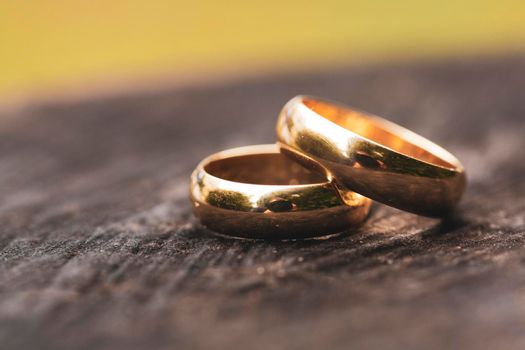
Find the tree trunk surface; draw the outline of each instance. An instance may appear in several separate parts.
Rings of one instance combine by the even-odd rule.
[[[289,74],[234,80],[214,85],[174,88],[78,101],[43,102],[0,112],[0,348],[7,349],[241,349],[513,349],[525,349],[525,56],[453,60],[421,64],[398,63],[305,74]],[[331,239],[281,242],[231,239],[213,234],[193,218],[187,190],[190,173],[204,156],[230,147],[275,142],[274,123],[283,104],[296,94],[311,94],[337,100],[385,117],[419,133],[450,150],[465,164],[469,186],[455,214],[442,220],[424,218],[377,204],[365,225]]]

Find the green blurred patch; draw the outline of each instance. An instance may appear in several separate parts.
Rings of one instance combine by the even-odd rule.
[[[521,50],[525,41],[525,2],[516,0],[488,1],[463,0],[421,1],[411,0],[389,1],[336,1],[332,0],[252,1],[230,0],[216,1],[97,1],[36,0],[32,1],[0,1],[0,94],[77,85],[90,81],[133,79],[170,73],[176,76],[199,74],[202,78],[211,73],[302,68],[314,65],[338,65],[367,60],[382,61],[398,58],[424,57]]]

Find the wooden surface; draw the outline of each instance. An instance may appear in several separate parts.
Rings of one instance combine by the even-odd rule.
[[[178,89],[73,103],[41,104],[1,114],[0,118],[0,349],[181,349],[185,348],[272,349],[481,349],[524,349],[525,337],[525,58],[513,57],[413,65],[376,66],[307,75],[276,76],[197,88]],[[441,221],[423,218],[378,205],[365,225],[356,232],[327,240],[287,242],[248,241],[220,238],[195,223],[187,198],[189,173],[201,158],[213,152],[235,146],[273,141],[276,116],[284,101],[299,93],[318,94],[385,116],[432,139],[454,152],[467,168],[469,187],[456,215]]]

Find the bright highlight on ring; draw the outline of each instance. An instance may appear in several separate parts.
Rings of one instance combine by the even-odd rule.
[[[325,178],[308,170],[279,153],[277,145],[260,145],[237,148],[225,151],[209,156],[200,163],[191,176],[190,195],[196,215],[204,225],[217,232],[238,237],[286,239],[319,236],[341,232],[362,223],[368,214],[372,200],[351,191],[337,192]]]
[[[287,103],[280,113],[277,125],[277,136],[283,152],[313,170],[319,171],[328,178],[333,180],[340,190],[351,190],[375,200],[399,209],[426,216],[438,217],[446,214],[455,206],[462,196],[466,182],[465,173],[462,165],[453,155],[434,143],[400,126],[378,117],[343,105],[309,96],[298,96]]]

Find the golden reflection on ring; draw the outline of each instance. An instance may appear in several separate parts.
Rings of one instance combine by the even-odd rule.
[[[338,189],[345,191],[351,190],[388,205],[417,214],[435,217],[444,215],[454,207],[462,196],[466,183],[465,172],[460,162],[451,154],[439,146],[420,136],[402,127],[376,116],[335,103],[309,96],[298,96],[287,103],[281,112],[277,124],[277,133],[281,151],[312,170],[320,171],[326,177],[333,180]]]
[[[196,215],[204,225],[217,232],[234,236],[254,238],[275,238],[280,239],[301,238],[333,234],[355,226],[362,222],[368,214],[371,203],[370,199],[350,191],[344,191],[340,193],[333,188],[331,183],[317,173],[308,170],[279,153],[277,145],[259,145],[237,148],[221,152],[204,159],[197,167],[191,176],[190,195]]]

